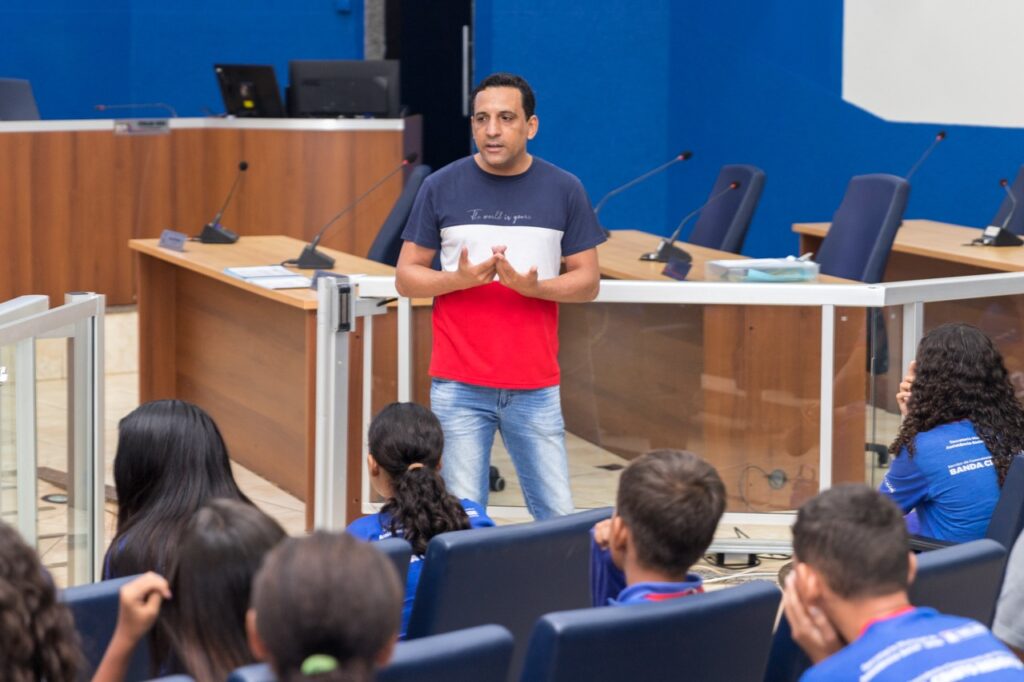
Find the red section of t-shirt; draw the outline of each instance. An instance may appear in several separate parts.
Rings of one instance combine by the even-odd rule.
[[[523,296],[497,282],[435,297],[433,313],[433,347],[430,369],[431,377],[495,388],[518,389],[538,389],[559,384],[558,347],[558,307],[556,303]]]

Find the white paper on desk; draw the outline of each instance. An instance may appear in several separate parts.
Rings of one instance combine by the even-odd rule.
[[[268,277],[272,277],[277,278],[281,277],[296,276],[296,273],[280,265],[269,265],[265,266],[256,266],[234,267],[226,268],[225,273],[245,279]]]
[[[286,289],[309,288],[311,284],[311,279],[304,276],[291,274],[287,276],[273,277],[263,276],[245,280],[260,287],[270,289]]]

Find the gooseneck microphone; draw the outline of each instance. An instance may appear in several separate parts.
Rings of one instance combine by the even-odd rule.
[[[204,226],[198,240],[203,243],[222,244],[228,244],[235,243],[238,239],[238,234],[224,227],[219,222],[231,201],[238,185],[249,164],[243,160],[238,164],[238,171],[224,203],[213,219]]]
[[[1011,201],[1011,208],[1002,222],[1001,229],[1006,230],[1010,221],[1017,209],[1017,199],[1014,193],[1010,187],[1007,178],[1002,178],[999,183]]]
[[[998,182],[1011,201],[1011,208],[1000,225],[990,225],[984,229],[981,236],[973,240],[967,245],[995,246],[999,247],[1006,246],[1021,246],[1024,242],[1018,235],[1007,229],[1010,222],[1017,209],[1018,201],[1015,194],[1009,185],[1008,181],[1004,178]]]
[[[335,260],[326,254],[316,249],[328,228],[350,211],[371,193],[404,168],[414,163],[418,158],[418,154],[414,152],[405,157],[402,162],[324,224],[309,244],[305,246],[298,258],[284,261],[283,265],[290,265],[302,269],[328,269],[334,266]]]
[[[946,131],[940,130],[936,135],[934,139],[922,155],[910,169],[905,178],[909,182],[912,177],[923,163],[931,154],[941,141],[942,142],[946,137]]]
[[[152,102],[148,103],[136,103],[114,104],[95,104],[94,109],[101,112],[108,110],[133,109],[163,109],[170,113],[171,117],[177,118],[178,114],[172,106],[166,103],[160,102]]]
[[[663,239],[655,251],[643,254],[638,258],[643,261],[667,262],[671,259],[681,260],[685,262],[691,262],[692,256],[674,245],[686,223],[708,206],[716,201],[729,192],[738,189],[742,184],[735,180],[725,188],[712,196],[703,204],[683,218],[676,229],[668,239]]]
[[[693,155],[692,151],[686,150],[680,153],[668,161],[650,170],[622,185],[612,190],[601,198],[594,208],[595,216],[599,216],[600,212],[608,201],[608,200],[634,186],[678,163],[690,159]],[[606,236],[610,236],[611,232],[606,228],[604,228]]]

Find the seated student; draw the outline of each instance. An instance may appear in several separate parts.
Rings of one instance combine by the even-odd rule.
[[[153,571],[166,575],[173,570],[173,559],[181,532],[197,510],[210,499],[221,497],[249,502],[234,480],[226,447],[216,425],[206,412],[194,404],[178,400],[158,400],[141,405],[120,421],[119,438],[113,468],[118,504],[117,529],[104,560],[103,578],[107,579]]]
[[[905,512],[911,533],[958,543],[983,538],[1012,459],[1024,448],[1024,410],[1016,397],[1000,353],[984,333],[967,324],[944,324],[927,333],[920,343],[916,359],[897,396],[904,418],[890,452],[895,456],[879,490],[894,500]]]
[[[614,516],[594,526],[591,563],[591,587],[593,604],[597,606],[666,600],[703,592],[701,577],[689,572],[690,568],[708,548],[725,508],[725,487],[715,469],[692,452],[665,449],[648,452],[630,463],[620,477]]]
[[[930,608],[914,608],[906,594],[917,564],[909,548],[909,535],[898,506],[866,485],[843,484],[823,492],[803,505],[793,528],[794,567],[785,580],[784,609],[795,639],[815,665],[802,676],[802,682],[862,679],[883,682],[915,680],[1024,680],[1024,665],[990,634],[985,626],[969,619],[941,614]]]
[[[0,680],[7,682],[34,682],[38,680],[49,682],[74,682],[80,669],[84,664],[72,615],[66,606],[58,601],[55,587],[51,577],[43,567],[35,551],[25,543],[18,532],[7,524],[0,522]]]
[[[449,493],[439,472],[443,447],[443,431],[437,418],[429,409],[414,403],[392,403],[384,408],[371,422],[368,435],[369,454],[367,460],[372,486],[386,501],[380,512],[354,521],[346,530],[359,539],[375,541],[394,536],[404,537],[411,544],[413,557],[409,569],[404,602],[401,633],[404,637],[421,572],[423,555],[431,538],[443,532],[495,526],[483,507],[468,499],[459,500]]]
[[[254,582],[251,608],[247,617],[247,630],[252,651],[259,659],[267,661],[282,682],[305,680],[321,682],[368,682],[374,679],[374,668],[385,665],[390,659],[397,639],[401,605],[401,587],[393,567],[384,555],[347,534],[332,534],[319,531],[310,536],[287,539],[268,555]]]
[[[217,499],[210,501],[196,513],[181,535],[176,565],[168,581],[151,571],[122,588],[118,623],[94,682],[122,681],[136,643],[157,623],[150,649],[155,673],[184,672],[198,680],[224,680],[235,668],[254,662],[246,637],[245,622],[253,579],[267,553],[286,537],[278,523],[255,507],[237,500]]]

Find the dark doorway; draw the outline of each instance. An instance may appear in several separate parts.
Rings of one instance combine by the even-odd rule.
[[[471,148],[468,115],[464,110],[465,91],[473,87],[472,51],[473,0],[387,0],[385,12],[386,32],[386,59],[401,59],[401,86],[402,100],[409,114],[423,114],[423,162],[436,169],[468,154]]]

